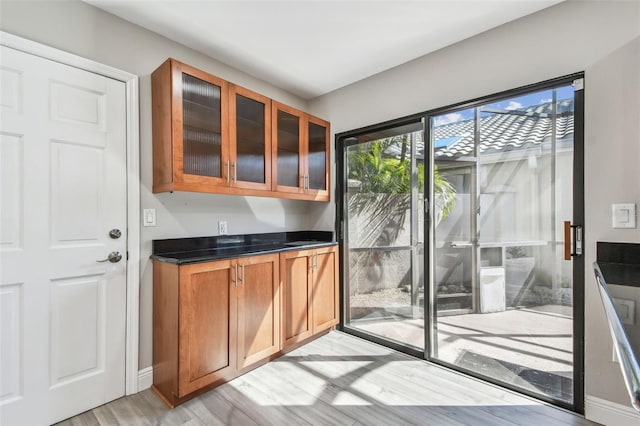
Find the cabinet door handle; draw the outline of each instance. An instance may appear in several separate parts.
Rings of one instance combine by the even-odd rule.
[[[245,284],[244,280],[245,274],[245,266],[244,262],[241,266],[241,276],[240,280],[243,286]]]
[[[235,161],[232,166],[234,171],[233,174],[233,181],[234,183],[237,182],[237,164]]]
[[[230,164],[229,160],[226,160],[226,181],[228,185],[230,182]]]
[[[238,271],[237,266],[238,268],[237,262],[234,266],[233,284],[237,287],[237,283]]]
[[[306,190],[309,190],[309,175],[307,175],[305,176],[306,184]]]

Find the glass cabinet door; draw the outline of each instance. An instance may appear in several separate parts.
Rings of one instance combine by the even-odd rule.
[[[181,71],[182,97],[182,135],[183,171],[185,175],[195,175],[220,179],[224,178],[225,158],[223,139],[223,130],[224,122],[222,108],[222,99],[223,87],[204,80]]]
[[[270,134],[270,99],[237,86],[232,86],[230,96],[231,104],[230,155],[231,185],[236,187],[271,190],[271,164],[268,160],[271,151]]]
[[[280,192],[296,193],[304,196],[295,198],[322,201],[329,201],[329,195],[329,123],[305,113],[278,103],[272,102],[273,116],[273,161],[272,165],[273,169],[274,190]]]
[[[303,178],[301,156],[301,115],[296,115],[295,111],[278,104],[274,109],[275,118],[274,123],[275,127],[274,136],[275,150],[276,158],[274,162],[275,169],[274,173],[275,177],[275,184],[278,191],[291,192],[298,192],[302,190]]]
[[[322,124],[310,121],[308,123],[308,133],[307,180],[306,184],[309,191],[328,191],[328,125],[323,123]]]

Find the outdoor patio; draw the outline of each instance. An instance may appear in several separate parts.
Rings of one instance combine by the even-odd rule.
[[[557,305],[543,305],[534,307],[507,310],[502,312],[440,316],[437,322],[437,358],[461,368],[561,400],[570,401],[572,389],[572,307]],[[371,315],[352,321],[350,325],[360,330],[419,348],[424,348],[424,322],[422,318],[413,319],[393,314],[401,306],[397,303],[382,309],[370,309]]]

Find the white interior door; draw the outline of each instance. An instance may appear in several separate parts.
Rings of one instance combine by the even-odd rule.
[[[0,424],[50,424],[122,396],[125,392],[126,226],[126,112],[124,83],[1,46],[0,183]],[[121,261],[97,263],[112,252],[122,253]],[[113,228],[121,231],[118,238],[108,235]]]

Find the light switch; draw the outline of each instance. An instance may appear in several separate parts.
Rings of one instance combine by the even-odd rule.
[[[636,205],[633,203],[625,203],[623,204],[612,204],[612,224],[613,228],[636,228]]]
[[[146,227],[151,227],[156,226],[156,210],[154,209],[144,209],[143,212],[143,226]]]

